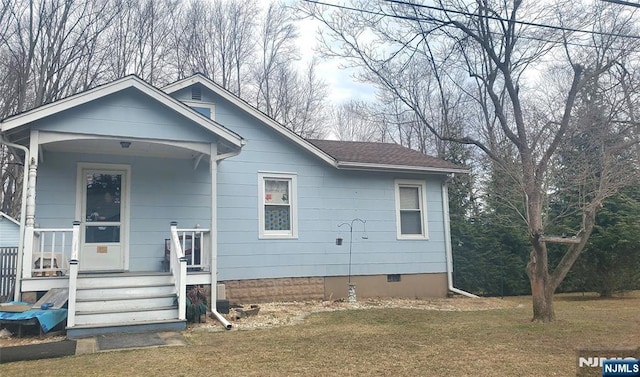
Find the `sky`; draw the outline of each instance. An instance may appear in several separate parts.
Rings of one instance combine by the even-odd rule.
[[[357,71],[353,68],[343,69],[339,67],[340,63],[336,58],[328,60],[321,60],[317,68],[317,75],[323,79],[327,85],[331,103],[336,105],[351,100],[371,101],[375,100],[375,88],[371,85],[357,82],[352,75]],[[317,40],[318,30],[322,28],[322,24],[315,20],[306,19],[298,24],[300,37],[298,46],[302,57],[301,63],[301,68],[307,66],[314,56],[320,57],[316,50],[318,44]]]

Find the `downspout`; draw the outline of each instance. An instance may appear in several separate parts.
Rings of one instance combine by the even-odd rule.
[[[217,164],[224,159],[238,155],[240,153],[240,149],[232,152],[220,155],[217,154],[217,144],[213,143],[211,145],[210,170],[212,190],[211,207],[211,248],[212,252],[211,259],[211,272],[212,276],[211,299],[211,308],[212,316],[216,319],[228,330],[232,329],[232,325],[217,310],[217,241],[217,234],[218,230],[217,223],[217,194],[218,190],[217,185]]]
[[[449,206],[448,183],[453,178],[453,174],[449,174],[442,184],[442,196],[445,238],[446,260],[448,291],[473,298],[479,298],[477,295],[458,289],[453,286],[453,275],[452,277],[453,267],[452,249],[451,240]]]
[[[25,153],[23,164],[23,172],[22,193],[20,215],[20,222],[18,246],[18,253],[15,284],[14,291],[14,301],[20,301],[22,271],[24,248],[25,220],[26,222],[26,201],[28,185],[27,182],[29,165],[27,163],[30,159],[30,153],[29,149],[22,145],[11,143],[5,140],[4,137],[0,136],[0,143],[8,146],[9,147],[20,149]]]

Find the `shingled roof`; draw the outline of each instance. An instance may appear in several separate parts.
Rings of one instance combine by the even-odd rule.
[[[385,170],[405,170],[435,172],[459,172],[463,173],[468,172],[466,168],[422,153],[397,144],[374,142],[360,142],[308,139],[309,142],[336,160],[339,168],[363,168]]]

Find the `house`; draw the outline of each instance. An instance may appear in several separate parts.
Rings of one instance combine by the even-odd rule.
[[[303,139],[200,74],[159,89],[132,75],[0,121],[2,143],[23,150],[28,167],[28,180],[20,293],[43,291],[53,288],[69,288],[68,335],[74,338],[102,332],[184,327],[185,288],[197,284],[212,285],[213,314],[228,326],[214,307],[219,297],[241,302],[346,297],[348,283],[356,284],[358,296],[443,297],[453,288],[450,283],[451,266],[448,222],[447,181],[452,174],[467,172],[464,168],[397,145]]]
[[[18,221],[9,216],[5,213],[0,211],[0,301],[5,301],[12,292],[15,278],[15,273],[17,258],[17,253],[19,242],[20,225]]]
[[[19,222],[0,210],[0,248],[18,248],[18,243],[20,227]]]

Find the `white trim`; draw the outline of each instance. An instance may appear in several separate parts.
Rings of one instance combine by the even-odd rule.
[[[268,116],[235,95],[221,87],[204,76],[200,74],[195,75],[168,85],[162,88],[165,93],[170,94],[197,83],[202,85],[244,111],[258,120],[264,123],[278,133],[304,149],[310,152],[332,166],[336,167],[336,160],[332,157],[311,143],[280,124]]]
[[[182,100],[181,102],[188,106],[192,108],[195,107],[208,108],[210,111],[210,115],[209,119],[216,121],[215,120],[215,104],[211,102],[207,102],[192,100]],[[204,116],[203,114],[200,115]]]
[[[123,192],[124,199],[122,203],[123,212],[121,220],[122,232],[122,237],[121,242],[123,250],[123,270],[128,272],[130,265],[130,252],[129,248],[130,232],[130,216],[131,174],[131,165],[121,164],[93,163],[83,162],[77,162],[76,189],[76,204],[75,217],[82,225],[87,221],[82,211],[82,205],[84,189],[84,179],[83,170],[89,170],[125,172]],[[81,231],[80,248],[84,242],[84,231]],[[82,266],[82,259],[80,263]]]
[[[157,101],[199,125],[230,143],[238,148],[242,146],[242,138],[238,135],[212,120],[208,119],[189,107],[165,93],[152,86],[135,76],[127,76],[123,78],[97,87],[86,91],[54,102],[8,118],[0,123],[0,131],[6,132],[12,129],[38,120],[43,118],[123,90],[129,88],[135,88]]]
[[[117,137],[106,135],[81,134],[49,131],[39,131],[40,135],[39,140],[39,144],[41,145],[58,142],[77,140],[111,140],[122,141],[143,142],[154,143],[187,149],[207,155],[210,153],[210,143],[198,142],[178,141],[158,139],[149,138],[121,137]]]
[[[397,240],[424,240],[429,238],[428,233],[427,199],[426,196],[426,184],[424,180],[418,180],[396,179],[394,182],[395,204]],[[421,228],[422,226],[421,234],[401,234],[401,227],[400,203],[400,187],[414,187],[419,189],[419,195],[421,218]]]
[[[298,235],[298,223],[297,209],[298,205],[297,188],[297,175],[289,173],[274,173],[258,172],[258,223],[259,230],[258,239],[297,239]],[[287,231],[269,231],[265,230],[265,197],[264,184],[267,179],[285,180],[289,182],[289,195],[290,221],[291,229]]]
[[[352,170],[379,171],[392,171],[396,172],[400,171],[404,171],[413,173],[418,172],[445,173],[463,173],[465,174],[470,173],[470,169],[458,168],[445,168],[427,167],[417,166],[395,165],[371,163],[351,162],[347,162],[337,161],[337,169]]]

